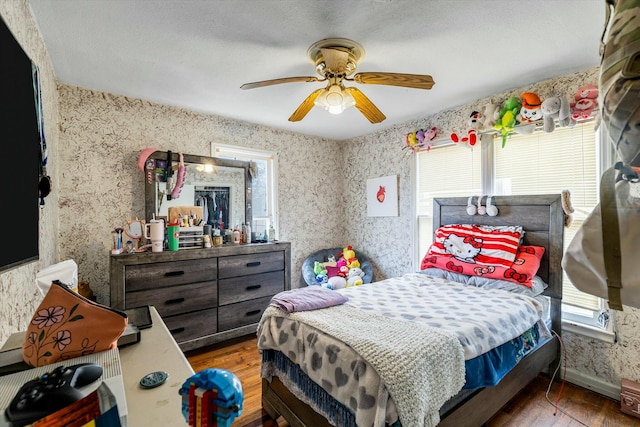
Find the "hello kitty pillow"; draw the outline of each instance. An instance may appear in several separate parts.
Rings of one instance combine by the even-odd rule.
[[[480,265],[473,263],[469,263],[450,255],[425,255],[421,263],[421,271],[430,268],[437,268],[450,271],[474,278],[474,276],[495,279],[510,281],[531,288],[533,285],[532,281],[538,271],[545,248],[540,246],[520,246],[517,251],[517,255],[513,263],[508,268],[500,265]]]
[[[516,258],[516,254],[524,233],[521,226],[487,226],[471,224],[453,224],[439,227],[436,231],[433,242],[426,255],[431,256],[450,256],[465,263],[482,265],[510,267]]]

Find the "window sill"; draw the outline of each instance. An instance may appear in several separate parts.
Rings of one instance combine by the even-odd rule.
[[[562,329],[564,333],[564,331],[581,335],[608,343],[612,344],[616,342],[616,335],[613,331],[607,330],[573,321],[565,320],[563,318],[562,325]]]

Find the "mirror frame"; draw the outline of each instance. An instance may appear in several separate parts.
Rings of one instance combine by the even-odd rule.
[[[246,161],[226,159],[197,155],[183,154],[183,159],[185,164],[197,164],[239,168],[244,170],[245,190],[245,222],[252,224],[252,210],[251,189],[250,162]],[[150,184],[146,181],[146,173],[143,178],[145,187],[145,219],[150,222],[154,215],[158,216],[156,210],[157,198],[155,181]],[[169,153],[171,153],[172,164],[177,164],[179,161],[179,152],[155,151],[148,157],[152,159],[168,160]]]

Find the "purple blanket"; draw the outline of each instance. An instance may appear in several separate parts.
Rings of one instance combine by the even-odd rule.
[[[270,304],[288,313],[302,311],[306,311],[329,307],[342,304],[349,300],[347,297],[335,291],[319,286],[308,286],[308,287],[293,289],[281,292],[272,297]]]

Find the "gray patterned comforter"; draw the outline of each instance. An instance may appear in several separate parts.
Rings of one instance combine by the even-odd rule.
[[[501,291],[490,291],[466,286],[416,273],[399,277],[341,290],[350,299],[345,305],[312,311],[287,314],[273,306],[266,310],[258,328],[259,349],[277,349],[295,362],[314,381],[328,391],[330,395],[354,411],[358,426],[381,426],[392,423],[399,418],[403,425],[428,426],[435,425],[439,422],[438,410],[443,403],[458,392],[464,384],[464,362],[518,336],[538,322],[542,336],[550,332],[541,320],[542,306],[532,298]],[[263,366],[263,376],[268,377],[275,372],[268,366]]]

